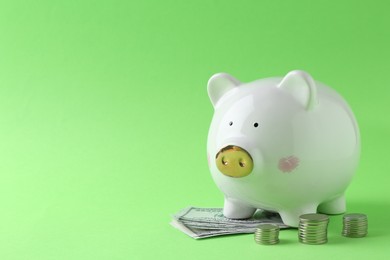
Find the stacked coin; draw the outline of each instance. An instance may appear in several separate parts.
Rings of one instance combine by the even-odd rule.
[[[259,227],[258,225],[254,234],[254,240],[259,244],[269,245],[276,244],[279,242],[279,228],[277,225],[273,224],[260,224]]]
[[[299,242],[306,244],[323,244],[327,242],[327,228],[329,221],[329,216],[322,214],[318,214],[312,213],[314,214],[305,214],[300,216],[300,220],[299,225],[298,232]]]
[[[363,237],[367,235],[368,224],[367,217],[365,214],[347,214],[343,216],[343,228],[342,235],[346,237],[357,238]]]

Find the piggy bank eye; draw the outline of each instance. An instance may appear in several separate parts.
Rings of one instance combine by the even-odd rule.
[[[260,125],[256,122],[254,124],[255,129],[256,128]]]
[[[229,126],[232,126],[233,124],[233,122],[231,120],[229,123]]]

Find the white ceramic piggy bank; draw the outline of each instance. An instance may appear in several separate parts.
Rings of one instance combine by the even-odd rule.
[[[278,212],[281,216],[284,223],[297,228],[300,214],[319,212],[330,214],[337,214],[345,212],[345,191],[353,176],[358,163],[360,151],[360,138],[358,126],[351,110],[345,100],[333,90],[321,83],[314,81],[310,75],[303,71],[292,71],[283,78],[267,78],[248,83],[242,83],[228,74],[222,73],[212,76],[208,83],[208,93],[215,110],[208,136],[208,155],[210,171],[215,182],[225,196],[224,216],[234,219],[242,219],[251,217],[256,209],[261,209]]]

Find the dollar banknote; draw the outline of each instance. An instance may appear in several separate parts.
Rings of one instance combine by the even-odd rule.
[[[237,219],[231,219],[224,217],[222,208],[208,208],[188,207],[181,210],[177,213],[173,215],[173,218],[170,224],[186,234],[196,239],[204,238],[223,235],[247,233],[253,233],[258,225],[264,223],[270,223],[278,225],[281,228],[290,228],[283,223],[279,215],[279,214],[262,210],[257,210],[251,218],[239,220]]]

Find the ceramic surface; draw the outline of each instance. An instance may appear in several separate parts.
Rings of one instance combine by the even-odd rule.
[[[323,84],[313,80],[309,74],[303,71],[292,71],[284,77],[263,79],[248,83],[243,83],[226,73],[220,73],[212,76],[208,83],[208,93],[215,110],[209,131],[207,148],[211,175],[218,187],[225,194],[224,215],[229,218],[241,219],[250,217],[257,208],[278,212],[286,224],[294,227],[298,226],[299,216],[306,213],[320,212],[330,214],[336,214],[345,212],[345,201],[344,192],[351,181],[358,163],[360,151],[360,139],[358,126],[352,111],[346,102],[337,92]]]

